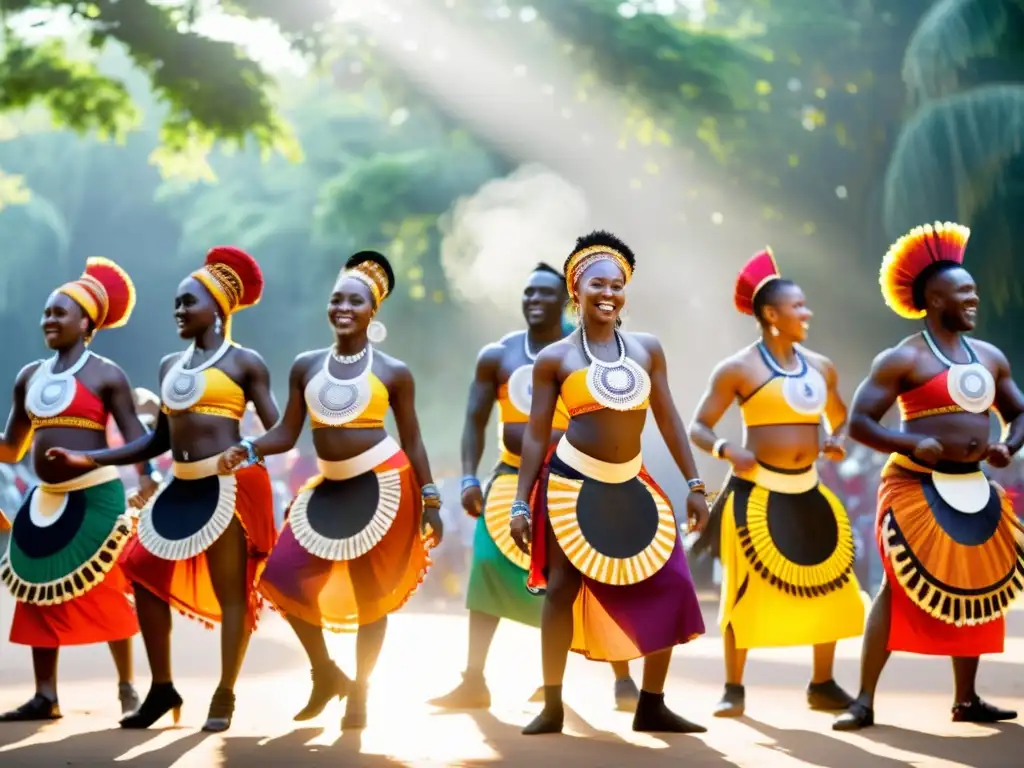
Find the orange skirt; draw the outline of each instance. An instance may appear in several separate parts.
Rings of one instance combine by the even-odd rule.
[[[39,605],[18,601],[15,606],[10,635],[10,643],[40,648],[57,648],[62,646],[81,645],[129,639],[139,632],[139,628],[131,596],[131,587],[120,565],[113,565],[101,582],[80,597],[55,605]]]
[[[429,552],[433,539],[425,539],[420,530],[422,506],[419,485],[406,455],[389,437],[360,456],[340,462],[318,462],[321,473],[309,480],[290,504],[285,523],[259,584],[260,591],[277,611],[331,631],[349,632],[373,623],[402,607],[417,590],[431,564]]]
[[[0,534],[5,533],[10,531],[12,527],[10,522],[3,512],[3,510],[0,510]]]
[[[273,509],[273,493],[268,473],[263,465],[248,466],[231,475],[216,475],[217,456],[197,462],[174,464],[171,475],[139,515],[138,535],[125,551],[124,568],[129,579],[164,601],[180,613],[211,627],[222,620],[221,608],[213,589],[206,550],[226,531],[233,520],[240,521],[247,540],[246,582],[249,586],[249,615],[254,626],[262,604],[256,586],[276,536]]]
[[[965,467],[955,473],[935,473],[903,457],[893,457],[884,468],[879,492],[877,538],[892,596],[889,650],[932,655],[972,657],[987,653],[1000,653],[1004,650],[1005,612],[1024,587],[1024,531],[1007,496],[997,484],[987,481],[976,467]]]

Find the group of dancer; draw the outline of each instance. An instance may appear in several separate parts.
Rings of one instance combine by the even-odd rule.
[[[724,643],[725,691],[713,714],[733,718],[745,712],[744,664],[750,648],[809,645],[815,650],[807,697],[810,708],[840,712],[832,728],[847,731],[873,725],[875,686],[892,650],[953,657],[955,721],[989,722],[1017,717],[978,698],[974,685],[980,655],[1003,651],[1006,611],[1024,586],[1024,531],[1005,493],[982,473],[981,462],[1005,467],[1024,443],[1024,399],[1000,350],[966,336],[975,326],[978,296],[963,262],[969,231],[949,223],[917,228],[892,246],[882,263],[881,284],[886,304],[903,317],[924,320],[924,328],[878,356],[847,410],[832,361],[803,347],[812,315],[800,287],[782,277],[770,250],[754,255],[736,279],[735,307],[759,322],[760,339],[718,364],[688,430],[671,399],[665,354],[655,336],[622,331],[620,317],[637,260],[625,242],[601,230],[580,238],[560,271],[542,263],[530,274],[522,298],[527,327],[483,348],[477,359],[462,440],[462,506],[477,519],[468,589],[469,644],[461,685],[429,703],[445,709],[487,708],[492,701],[483,669],[501,618],[540,628],[543,685],[532,698],[544,704],[524,734],[556,733],[563,729],[562,679],[570,650],[613,666],[615,707],[632,712],[636,731],[698,733],[707,730],[668,709],[663,691],[673,649],[704,634],[705,627],[672,504],[644,467],[640,440],[649,410],[686,484],[685,525],[724,566],[719,621]],[[237,248],[219,247],[178,287],[174,317],[189,349],[164,357],[159,369],[161,411],[150,430],[139,421],[128,379],[117,365],[88,351],[94,332],[127,323],[136,299],[129,277],[112,262],[91,258],[82,277],[56,290],[47,301],[41,326],[53,357],[26,366],[15,380],[13,406],[0,442],[0,461],[19,462],[29,449],[40,484],[29,492],[12,524],[0,576],[17,600],[10,642],[31,646],[37,693],[0,721],[60,718],[55,669],[60,646],[107,641],[116,662],[123,728],[146,728],[183,707],[170,667],[171,609],[221,629],[221,674],[203,729],[224,732],[232,722],[235,686],[247,645],[265,603],[285,617],[309,657],[313,690],[296,720],[314,719],[334,699],[347,699],[342,728],[365,727],[368,685],[393,611],[400,609],[423,582],[443,533],[440,505],[416,415],[414,378],[406,365],[376,348],[385,334],[375,315],[395,287],[388,259],[371,250],[351,256],[338,276],[326,308],[334,344],[298,355],[291,369],[284,413],[279,412],[261,356],[231,340],[231,316],[259,302],[264,284],[257,262]],[[886,575],[868,615],[853,569],[854,545],[847,513],[814,469],[819,458],[842,460],[846,436],[891,455],[879,491],[877,535]],[[298,491],[277,533],[265,457],[292,449],[309,414],[319,472]],[[864,634],[859,694],[851,697],[833,679],[835,641]],[[725,486],[710,510],[690,444],[731,465]],[[356,632],[354,677],[347,676],[327,651],[323,630]],[[477,478],[487,422],[498,403],[500,460],[485,485]],[[153,679],[141,702],[133,686],[131,639],[141,630]],[[713,429],[735,400],[746,428],[742,443],[719,437]],[[141,487],[128,501],[116,466],[138,466]],[[249,403],[268,431],[253,440],[239,433]],[[168,478],[157,484],[147,462],[170,450],[174,461]],[[113,418],[125,444],[109,449],[105,429]],[[903,419],[899,431],[881,421],[897,402]],[[640,687],[630,677],[628,661],[645,658]],[[990,411],[1005,425],[1003,437],[991,439]],[[389,409],[398,431],[397,441],[384,430]],[[576,314],[571,328],[563,322],[566,305]]]

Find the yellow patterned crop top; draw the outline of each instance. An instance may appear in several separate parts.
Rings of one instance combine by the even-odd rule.
[[[322,367],[308,382],[304,391],[304,397],[313,430],[333,427],[360,429],[376,429],[384,427],[384,421],[390,406],[389,392],[384,384],[372,371],[372,347],[367,346],[367,366],[353,379],[343,380],[332,375],[328,369],[332,354],[328,352]]]
[[[621,363],[609,365],[593,363],[587,368],[574,371],[567,376],[560,387],[560,395],[571,418],[603,409],[609,409],[624,412],[646,410],[650,403],[650,378],[646,371],[629,358],[625,358]]]
[[[529,364],[520,366],[510,375],[508,380],[499,386],[497,396],[499,411],[499,432],[503,425],[528,423],[532,400],[532,387],[533,365]],[[564,432],[568,425],[569,414],[561,397],[556,401],[556,408],[552,423],[552,430]]]
[[[245,415],[247,399],[242,387],[221,370],[214,366],[233,345],[226,341],[222,348],[204,363],[193,369],[186,368],[185,363],[191,356],[190,351],[181,355],[164,377],[161,386],[162,411],[167,414],[193,413],[211,415],[240,421]]]
[[[800,365],[798,371],[790,372],[783,369],[760,342],[758,348],[763,360],[772,373],[770,378],[739,404],[744,424],[749,427],[801,424],[818,425],[827,405],[827,386],[823,375],[807,362],[806,358],[797,351],[796,355]]]

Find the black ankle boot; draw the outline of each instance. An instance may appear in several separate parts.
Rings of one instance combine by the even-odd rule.
[[[539,715],[523,729],[522,734],[527,735],[535,735],[555,733],[561,733],[564,725],[564,708],[562,702],[562,686],[558,685],[544,686],[544,707]]]
[[[169,712],[172,714],[173,722],[176,726],[180,719],[180,712],[183,705],[183,700],[175,689],[173,683],[152,684],[145,699],[136,711],[124,717],[120,722],[120,727],[126,729],[148,729]]]
[[[308,702],[302,710],[293,717],[294,721],[306,721],[314,718],[321,714],[331,700],[336,697],[341,701],[347,696],[350,679],[332,662],[322,667],[311,669],[312,687]]]

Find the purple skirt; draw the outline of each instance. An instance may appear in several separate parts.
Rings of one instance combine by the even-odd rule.
[[[632,481],[611,483],[584,476],[554,455],[541,480],[546,491],[535,498],[545,509],[536,510],[546,523],[549,550],[557,548],[582,575],[582,585],[574,605],[574,633],[571,650],[597,661],[627,661],[691,641],[705,632],[704,622],[672,509],[667,497],[644,470]]]

